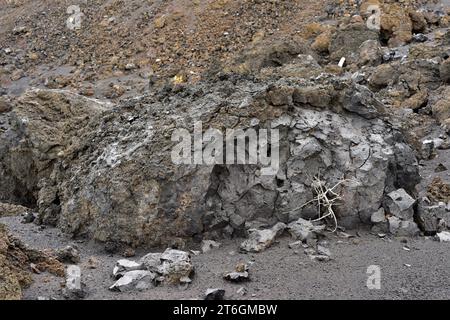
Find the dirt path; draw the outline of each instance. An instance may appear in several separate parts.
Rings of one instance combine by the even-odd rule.
[[[89,299],[198,299],[207,288],[222,287],[226,290],[226,297],[231,299],[450,299],[450,243],[439,243],[430,238],[400,239],[379,238],[365,231],[360,231],[359,236],[349,239],[338,238],[333,235],[328,236],[328,246],[332,253],[333,260],[326,262],[313,262],[303,252],[303,248],[296,251],[288,248],[290,237],[282,237],[278,243],[264,252],[257,254],[242,254],[237,251],[241,240],[225,241],[221,248],[192,258],[196,273],[191,284],[187,289],[174,286],[162,286],[143,292],[119,293],[111,292],[107,289],[113,282],[110,276],[113,265],[122,256],[105,254],[102,246],[93,243],[72,241],[64,236],[56,229],[49,228],[42,230],[33,224],[22,224],[17,216],[0,219],[18,237],[37,248],[58,248],[70,244],[77,245],[81,253],[82,277],[87,286]],[[40,297],[63,299],[60,290],[63,279],[46,274],[35,275],[35,283],[24,292],[24,299],[36,299]],[[222,274],[233,269],[238,262],[251,263],[250,270],[251,281],[243,284],[231,284],[222,280]],[[371,265],[378,265],[381,269],[381,290],[369,290],[366,285],[368,276],[367,269]],[[87,266],[87,260],[92,256],[99,260],[98,268],[90,270]],[[248,295],[242,296],[235,291],[244,286],[248,291]],[[137,252],[135,260],[147,252]],[[402,248],[408,245],[410,252]]]

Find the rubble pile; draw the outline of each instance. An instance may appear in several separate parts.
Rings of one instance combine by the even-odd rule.
[[[176,284],[189,284],[191,281],[190,277],[194,272],[194,268],[191,262],[189,253],[183,251],[171,249],[168,249],[162,253],[150,253],[141,258],[138,262],[124,259],[117,261],[112,274],[115,279],[119,279],[110,287],[110,290],[122,292],[133,290],[145,290],[161,283]]]

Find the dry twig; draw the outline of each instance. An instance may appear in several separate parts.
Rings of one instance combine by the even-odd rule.
[[[338,183],[331,187],[327,186],[326,182],[320,179],[320,173],[314,177],[311,185],[314,189],[316,196],[311,200],[302,205],[300,208],[303,208],[311,203],[316,202],[318,209],[318,218],[312,221],[319,221],[331,217],[334,222],[334,228],[332,232],[336,232],[338,225],[337,218],[333,208],[342,198],[339,193],[334,190],[349,179],[341,179]],[[322,213],[322,209],[325,211]]]

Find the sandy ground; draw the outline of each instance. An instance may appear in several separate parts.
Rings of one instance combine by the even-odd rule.
[[[441,243],[425,237],[413,239],[380,238],[363,230],[359,231],[354,238],[346,239],[329,234],[327,238],[328,246],[332,253],[333,260],[326,262],[316,262],[309,259],[302,249],[294,250],[287,247],[291,239],[287,236],[282,237],[280,241],[262,253],[254,254],[243,254],[238,252],[240,239],[224,241],[221,248],[193,257],[196,274],[191,285],[187,288],[175,286],[161,286],[143,292],[117,293],[107,290],[114,281],[109,277],[115,262],[123,256],[106,254],[101,246],[91,242],[75,241],[67,238],[56,229],[48,228],[42,230],[34,224],[22,224],[19,216],[0,219],[17,236],[27,243],[37,248],[59,248],[69,244],[79,246],[81,258],[82,277],[87,286],[88,294],[87,299],[199,299],[207,288],[224,287],[227,299],[450,299],[450,243]],[[34,284],[24,292],[24,299],[36,299],[40,297],[63,299],[60,288],[64,280],[45,273],[36,275]],[[238,262],[251,263],[250,270],[251,282],[232,284],[222,280],[222,274],[233,269]],[[369,276],[366,271],[370,265],[378,265],[381,269],[381,289],[368,289],[366,284]],[[90,270],[87,266],[87,260],[92,256],[99,260],[98,268]],[[236,291],[244,286],[249,292],[243,297]],[[139,251],[135,258],[136,260],[148,251]],[[404,250],[405,246],[409,247],[410,251]]]

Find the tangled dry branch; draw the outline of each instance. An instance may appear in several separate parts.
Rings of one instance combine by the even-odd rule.
[[[318,209],[318,218],[312,221],[318,221],[323,220],[327,218],[332,218],[334,223],[334,228],[332,232],[336,231],[338,226],[337,217],[333,209],[334,206],[336,206],[338,201],[342,200],[341,196],[337,191],[336,193],[336,188],[350,180],[346,179],[342,179],[332,187],[328,187],[326,182],[321,179],[319,174],[314,177],[311,185],[316,195],[313,199],[307,202],[300,207],[303,208],[311,203],[316,202]]]

